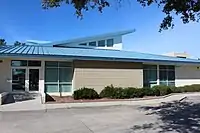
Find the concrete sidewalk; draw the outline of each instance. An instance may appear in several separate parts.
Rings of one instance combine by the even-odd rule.
[[[11,104],[3,105],[0,106],[0,110],[1,112],[10,111],[28,111],[41,110],[46,111],[52,109],[67,108],[86,107],[95,107],[108,106],[127,105],[156,105],[160,104],[164,102],[170,102],[180,100],[186,97],[193,96],[200,96],[200,93],[184,93],[180,94],[174,94],[164,97],[163,97],[157,99],[139,100],[121,101],[100,102],[94,102],[76,103],[65,103],[47,104],[41,104],[41,100],[39,96],[37,99],[20,102],[15,103]]]

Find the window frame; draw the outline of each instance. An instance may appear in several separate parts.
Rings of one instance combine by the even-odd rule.
[[[106,40],[99,40],[98,43],[98,47],[106,47]],[[100,45],[100,42],[104,42],[103,46],[101,43]]]
[[[93,42],[90,42],[89,41],[88,46],[95,47],[97,46],[97,42],[95,41],[91,41]],[[96,45],[91,45],[92,43]]]
[[[106,42],[106,46],[109,47],[113,47],[114,45],[114,39],[113,38],[111,39],[107,39]],[[109,40],[110,42],[112,39],[112,44],[108,44]]]
[[[87,46],[87,43],[81,43],[78,45],[83,46]]]
[[[46,77],[45,80],[45,92],[54,93],[56,92],[47,91],[47,90],[46,86],[48,85],[52,85],[50,84],[55,85],[55,84],[57,85],[57,89],[56,93],[61,93],[65,92],[68,93],[72,93],[73,89],[72,90],[73,76],[73,64],[72,62],[58,61],[52,61],[53,62],[57,62],[58,66],[46,66],[46,64],[47,62],[51,62],[51,61],[45,61],[45,77],[46,75],[46,69],[51,68],[57,69],[58,74],[57,75],[57,80],[58,78],[57,82],[46,82]],[[71,69],[71,82],[60,82],[60,69],[65,69],[63,68],[70,69]],[[71,91],[62,91],[60,87],[62,85],[70,85],[71,87]],[[72,64],[70,65],[65,65],[67,66],[60,65],[61,63]]]

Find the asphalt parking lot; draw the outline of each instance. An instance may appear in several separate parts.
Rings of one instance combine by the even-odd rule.
[[[0,112],[0,132],[3,133],[163,133],[167,132],[172,133],[200,133],[200,97],[189,97],[180,102],[164,103],[160,105],[141,106],[115,106],[105,107],[83,108],[61,109],[48,110],[47,112],[41,111],[17,112]]]

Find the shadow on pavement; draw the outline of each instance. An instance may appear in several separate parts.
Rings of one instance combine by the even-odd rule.
[[[7,94],[6,98],[3,100],[3,104],[8,104],[12,103],[25,101],[30,100],[32,100],[36,98],[34,97],[38,94],[34,94],[26,92],[13,92],[8,94]]]
[[[183,101],[185,102],[179,102],[165,103],[161,105],[156,107],[150,106],[144,106],[140,108],[141,110],[150,112],[152,113],[148,113],[145,115],[155,115],[159,116],[158,121],[162,121],[159,123],[152,123],[140,125],[134,125],[132,128],[133,131],[142,130],[155,130],[155,126],[158,129],[160,133],[170,132],[187,133],[200,133],[200,103],[195,103],[189,102]]]

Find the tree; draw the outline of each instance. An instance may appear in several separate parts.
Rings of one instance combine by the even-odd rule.
[[[6,45],[6,43],[5,39],[0,39],[0,46]]]
[[[165,15],[165,16],[160,25],[160,27],[159,31],[166,30],[174,27],[173,20],[175,15],[178,15],[184,24],[188,23],[192,21],[198,22],[200,18],[200,0],[137,0],[143,7],[147,6],[151,6],[153,4],[159,5],[158,6]],[[88,11],[90,9],[98,9],[101,13],[105,7],[109,7],[110,5],[110,0],[42,0],[42,6],[45,10],[46,9],[57,7],[61,7],[60,6],[65,3],[67,4],[71,4],[76,10],[76,13],[78,17],[82,17],[83,16],[82,12],[84,11]],[[120,3],[126,0],[116,0],[116,2]]]
[[[22,44],[22,46],[26,44],[24,43],[22,43],[18,41],[15,41],[14,45],[17,46],[21,46]]]

